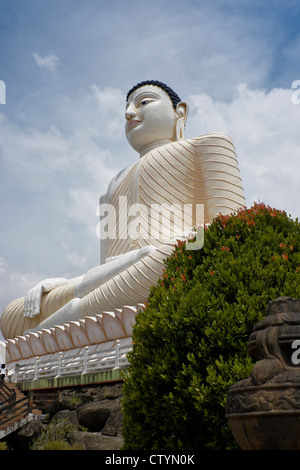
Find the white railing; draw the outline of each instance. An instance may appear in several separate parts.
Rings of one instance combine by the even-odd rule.
[[[117,340],[114,347],[110,347],[104,348],[100,351],[91,350],[88,346],[82,350],[73,352],[69,351],[65,356],[62,352],[48,356],[37,357],[28,363],[20,364],[15,364],[13,381],[17,382],[21,382],[49,378],[61,377],[73,375],[83,374],[105,370],[119,369],[128,366],[127,353],[132,349],[132,345],[127,344],[121,345]]]

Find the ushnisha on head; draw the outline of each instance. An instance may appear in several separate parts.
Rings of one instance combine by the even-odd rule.
[[[186,102],[182,101],[176,93],[169,87],[163,83],[158,81],[151,80],[142,82],[133,87],[127,94],[125,118],[126,118],[126,136],[128,141],[133,148],[143,156],[149,151],[159,146],[184,138],[185,123],[188,115],[188,106]]]

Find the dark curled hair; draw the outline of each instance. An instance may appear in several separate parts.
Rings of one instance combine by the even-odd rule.
[[[132,88],[128,93],[126,98],[126,102],[127,101],[130,94],[135,90],[143,86],[147,85],[151,85],[156,86],[160,88],[166,92],[169,96],[173,105],[174,109],[176,109],[177,104],[181,101],[180,97],[168,86],[165,84],[159,81],[153,80],[147,80],[149,81],[144,81],[139,83]]]

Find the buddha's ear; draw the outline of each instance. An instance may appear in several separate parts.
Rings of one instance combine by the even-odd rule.
[[[178,117],[176,124],[175,136],[175,140],[179,140],[184,139],[185,123],[187,119],[188,113],[189,108],[187,103],[183,101],[182,101],[177,104],[176,109],[176,113]]]
[[[186,120],[188,115],[189,107],[187,102],[182,101],[178,103],[176,107],[176,113],[178,114],[179,118],[184,118],[185,122]]]

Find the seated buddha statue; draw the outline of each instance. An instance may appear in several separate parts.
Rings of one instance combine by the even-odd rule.
[[[137,161],[116,175],[110,183],[106,193],[100,200],[100,211],[105,222],[101,238],[101,263],[84,274],[73,279],[55,278],[43,280],[23,297],[12,302],[6,307],[0,318],[0,328],[5,339],[22,335],[26,332],[48,328],[127,306],[133,306],[146,302],[151,288],[163,274],[165,259],[170,256],[178,239],[186,238],[189,231],[200,224],[208,224],[216,215],[233,213],[246,204],[236,154],[231,138],[221,133],[214,133],[198,137],[185,139],[184,131],[189,107],[169,86],[157,81],[146,81],[138,84],[129,91],[126,98],[125,129],[127,140],[140,157]],[[162,208],[170,208],[171,217],[162,217]],[[135,211],[138,215],[132,220]]]

